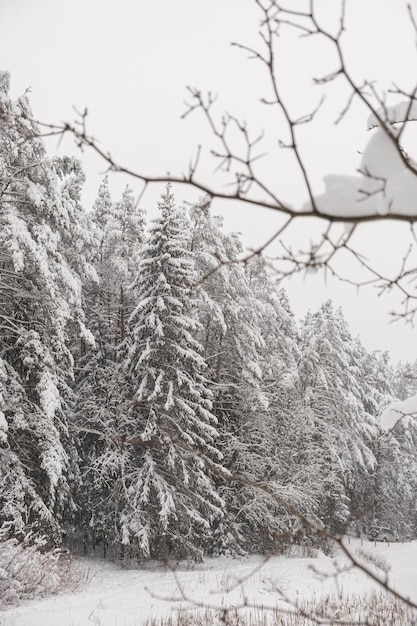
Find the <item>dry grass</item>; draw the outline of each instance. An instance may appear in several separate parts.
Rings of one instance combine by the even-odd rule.
[[[375,593],[365,596],[357,596],[340,598],[335,596],[330,596],[320,600],[300,603],[297,608],[270,611],[264,610],[260,607],[254,610],[233,608],[220,611],[208,609],[200,610],[194,609],[177,611],[168,617],[148,620],[145,626],[310,626],[322,624],[328,626],[346,624],[373,626],[415,626],[417,615],[394,599],[390,598],[383,594]]]

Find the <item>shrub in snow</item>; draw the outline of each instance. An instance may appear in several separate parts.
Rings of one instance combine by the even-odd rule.
[[[20,603],[21,601],[45,595],[56,593],[65,589],[74,589],[80,581],[80,573],[75,566],[68,552],[60,548],[51,548],[47,543],[46,539],[27,535],[23,542],[19,542],[16,538],[7,538],[7,529],[2,528],[0,532],[0,608]]]

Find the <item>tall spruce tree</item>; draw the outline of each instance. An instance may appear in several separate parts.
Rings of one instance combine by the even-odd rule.
[[[26,96],[13,103],[8,94],[9,78],[3,71],[0,76],[0,287],[2,296],[0,307],[0,418],[2,429],[0,456],[1,477],[0,498],[1,521],[10,521],[17,532],[33,527],[42,527],[56,534],[73,507],[70,487],[76,473],[77,459],[68,420],[73,372],[73,361],[67,345],[69,325],[76,324],[78,333],[86,335],[81,304],[81,288],[80,271],[88,272],[87,264],[83,263],[82,249],[86,236],[79,220],[79,207],[71,194],[70,172],[62,162],[48,159],[42,142],[37,136],[38,130],[32,121],[30,106]],[[74,169],[79,171],[79,164],[70,160]],[[77,254],[73,254],[76,244],[80,246]]]
[[[302,493],[282,479],[282,445],[277,447],[278,433],[284,431],[283,416],[287,417],[287,427],[291,420],[288,415],[290,399],[296,387],[297,367],[295,357],[297,348],[290,315],[282,304],[271,283],[261,259],[254,259],[245,266],[237,261],[241,248],[238,236],[224,234],[220,218],[211,216],[209,199],[204,198],[190,211],[193,227],[192,237],[199,279],[201,338],[215,400],[215,410],[219,421],[220,441],[226,467],[232,472],[243,474],[252,482],[266,483],[281,501],[287,498],[291,505],[301,504]],[[275,547],[277,539],[283,530],[288,530],[288,515],[272,496],[243,482],[219,485],[227,504],[227,513],[216,534],[214,550],[218,552],[265,551]],[[281,389],[284,411],[280,411],[278,398]]]
[[[397,364],[392,374],[392,389],[396,398],[403,400],[411,397],[417,394],[417,360],[412,363],[407,362],[403,363],[401,362]]]
[[[77,357],[76,412],[77,425],[80,429],[79,442],[83,483],[78,498],[81,504],[78,524],[84,533],[85,539],[94,549],[98,540],[106,554],[109,543],[118,544],[117,526],[118,514],[118,499],[114,490],[114,478],[123,459],[123,451],[115,444],[114,435],[118,431],[119,417],[128,401],[122,394],[118,371],[120,360],[119,346],[125,337],[128,317],[134,306],[135,290],[131,287],[137,272],[145,234],[145,220],[143,211],[137,205],[131,189],[126,187],[121,200],[115,204],[111,198],[108,179],[106,176],[100,185],[90,218],[93,243],[91,254],[98,276],[98,281],[85,282],[84,293],[89,326],[94,334],[95,346],[85,347]]]
[[[319,479],[323,495],[320,507],[320,517],[327,528],[333,532],[340,532],[355,516],[362,514],[358,509],[355,492],[359,473],[365,473],[369,481],[377,465],[372,443],[376,433],[375,418],[365,410],[359,379],[359,364],[357,360],[355,347],[340,309],[335,311],[329,300],[314,314],[308,314],[304,321],[299,369],[306,414],[310,417],[314,455],[319,459]]]
[[[222,458],[217,448],[217,421],[212,412],[211,396],[204,376],[205,364],[201,355],[202,349],[195,336],[199,328],[193,299],[194,265],[189,243],[189,226],[183,213],[175,207],[173,194],[169,185],[159,204],[161,215],[152,225],[148,242],[144,247],[137,280],[138,304],[130,319],[131,332],[127,342],[127,352],[123,369],[125,373],[125,392],[132,400],[125,420],[123,436],[136,444],[127,450],[122,478],[125,500],[121,518],[122,539],[126,544],[137,540],[141,555],[160,558],[170,556],[200,558],[210,543],[213,525],[223,516],[223,501],[218,495],[204,458],[216,463]]]
[[[414,495],[417,488],[417,423],[414,415],[404,415],[390,431],[380,431],[377,444],[376,453],[378,463],[374,493],[374,505],[372,509],[373,517],[372,522],[378,526],[389,527],[396,533],[398,538],[405,537],[416,537],[417,529],[417,509]]]
[[[298,329],[285,291],[277,288],[267,270],[265,261],[260,257],[254,257],[246,264],[250,287],[258,303],[260,326],[265,345],[260,351],[262,372],[262,387],[268,402],[267,410],[255,421],[254,430],[259,433],[257,473],[261,480],[267,480],[282,503],[280,507],[265,501],[265,511],[258,517],[264,521],[263,534],[266,548],[276,547],[280,540],[287,541],[300,531],[299,519],[294,514],[294,510],[316,522],[320,498],[320,487],[316,480],[318,462],[314,455],[305,452],[311,437],[310,427],[303,406],[298,367],[300,355]]]

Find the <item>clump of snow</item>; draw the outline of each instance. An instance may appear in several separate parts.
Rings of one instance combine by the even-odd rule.
[[[417,120],[417,101],[412,101],[410,105],[410,100],[406,100],[391,106],[387,106],[376,111],[379,118],[386,122],[391,124]],[[380,125],[379,121],[373,112],[368,119],[368,130]]]
[[[0,409],[0,443],[6,443],[7,441],[7,437],[8,425],[4,414]]]
[[[387,181],[400,174],[406,169],[397,146],[393,140],[394,130],[390,129],[392,136],[389,136],[386,130],[382,128],[377,128],[372,134],[363,154],[359,170],[363,175],[361,182],[361,190],[365,193],[372,193],[383,190]]]
[[[405,400],[392,403],[384,410],[380,417],[380,425],[383,430],[392,430],[400,419],[406,416],[415,417],[417,420],[417,395]]]
[[[93,333],[87,328],[85,324],[82,320],[78,319],[79,328],[80,332],[80,338],[82,338],[86,343],[88,345],[92,347],[95,347],[96,343]]]
[[[395,213],[412,216],[417,215],[416,193],[417,189],[417,175],[406,166],[396,141],[400,128],[391,125],[387,128],[380,128],[375,116],[371,117],[367,124],[372,131],[370,139],[364,151],[358,171],[360,175],[356,176],[330,174],[324,178],[325,192],[315,198],[315,205],[321,213],[331,216],[354,217]],[[387,117],[389,122],[404,121],[407,114],[406,102],[379,112],[383,120]],[[407,119],[417,119],[417,101],[413,103]],[[312,209],[310,200],[303,206],[303,210]]]
[[[30,181],[28,181],[27,186],[27,194],[28,198],[36,207],[40,207],[44,198],[44,193],[41,186]]]
[[[46,369],[41,376],[37,388],[39,394],[41,407],[49,419],[53,420],[57,412],[61,407],[61,396],[54,376]]]
[[[417,214],[417,177],[414,173],[407,169],[403,169],[398,175],[387,181],[385,192],[386,203],[391,213],[400,213],[412,216]]]

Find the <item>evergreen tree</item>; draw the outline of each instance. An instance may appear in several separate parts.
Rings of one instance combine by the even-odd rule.
[[[169,556],[200,558],[210,542],[213,524],[222,516],[223,502],[217,493],[204,458],[219,462],[221,456],[217,449],[216,419],[212,413],[211,397],[204,374],[205,364],[201,354],[201,347],[195,337],[198,327],[192,293],[192,287],[195,276],[192,256],[189,249],[189,226],[182,212],[175,207],[170,185],[158,206],[162,215],[152,225],[148,242],[144,248],[138,274],[138,304],[130,319],[131,329],[124,366],[126,395],[131,398],[131,405],[125,420],[123,436],[137,444],[127,451],[122,478],[125,500],[120,522],[123,543],[137,542],[141,555],[160,558]]]
[[[288,413],[295,409],[292,395],[296,388],[297,367],[295,357],[297,350],[288,303],[286,311],[272,284],[261,259],[253,259],[246,267],[236,261],[242,249],[238,237],[223,233],[221,220],[210,215],[210,201],[204,198],[190,211],[193,227],[193,244],[199,277],[199,315],[202,326],[201,338],[215,400],[215,408],[221,435],[221,449],[224,455],[226,467],[232,472],[244,475],[252,482],[266,483],[280,500],[299,505],[311,500],[283,477],[282,445],[278,433],[283,433],[290,422]],[[275,547],[278,538],[287,531],[293,520],[278,502],[261,490],[243,483],[219,485],[227,504],[227,514],[217,530],[213,550],[221,552],[235,552],[255,550],[265,551]]]
[[[401,400],[404,400],[417,394],[417,360],[412,363],[407,362],[405,363],[400,362],[395,368],[392,379],[392,390],[395,397]]]
[[[390,385],[392,378],[392,373],[389,363],[387,354],[379,351],[368,353],[358,339],[354,341],[352,354],[355,365],[353,372],[358,385],[357,389],[363,409],[362,423],[363,427],[362,436],[365,444],[372,450],[377,462],[371,470],[362,464],[356,464],[354,473],[355,477],[354,482],[350,484],[349,492],[351,513],[357,517],[356,525],[358,533],[366,533],[373,522],[375,515],[375,503],[378,498],[380,465],[379,460],[378,444],[379,434],[378,421],[382,410],[392,399],[390,391]]]
[[[303,326],[302,345],[299,369],[306,411],[310,416],[312,437],[320,467],[320,487],[323,494],[320,510],[320,517],[327,528],[333,532],[340,532],[354,517],[363,513],[356,501],[356,488],[358,473],[364,472],[369,480],[376,466],[376,459],[371,447],[376,433],[375,418],[365,411],[362,400],[359,380],[360,372],[355,355],[355,347],[340,309],[335,312],[330,301],[323,305],[317,313],[307,315]]]
[[[417,532],[417,520],[414,494],[417,486],[416,480],[417,472],[417,426],[415,415],[403,414],[391,430],[379,429],[374,448],[378,463],[374,475],[373,503],[372,514],[369,518],[369,524],[391,528],[398,537],[415,537]],[[413,364],[398,365],[393,372],[387,353],[375,352],[367,356],[372,364],[372,374],[369,378],[371,386],[369,397],[378,394],[379,403],[377,416],[398,396],[405,395],[404,399],[413,396]]]
[[[316,522],[321,495],[318,477],[318,458],[308,450],[311,439],[311,430],[300,391],[301,385],[298,368],[300,355],[298,330],[285,291],[277,289],[267,271],[265,261],[261,258],[255,256],[248,264],[251,288],[259,303],[260,311],[260,327],[265,344],[261,354],[262,377],[263,389],[268,401],[268,408],[262,420],[263,426],[259,452],[260,465],[259,470],[259,477],[267,477],[281,501],[288,504],[287,508],[283,505],[279,507],[268,505],[262,517],[265,521],[265,527],[270,529],[277,540],[288,541],[300,532],[299,520],[293,510]]]
[[[380,431],[377,445],[376,454],[378,461],[377,479],[374,493],[373,524],[378,526],[391,528],[399,538],[404,537],[416,537],[417,531],[417,513],[415,499],[415,494],[417,487],[417,425],[415,417],[405,415],[397,423],[391,431]]]
[[[55,533],[73,507],[69,484],[75,477],[77,461],[73,440],[68,427],[68,418],[73,372],[73,360],[67,346],[69,325],[74,323],[78,328],[77,333],[88,337],[83,318],[79,270],[90,271],[80,255],[74,255],[75,241],[81,249],[86,236],[79,223],[78,206],[71,200],[70,187],[63,178],[61,165],[48,159],[37,129],[31,119],[31,111],[26,95],[14,103],[8,95],[8,75],[1,72],[0,77],[0,230],[0,275],[2,299],[0,307],[1,332],[0,343],[0,407],[2,430],[0,457],[2,477],[0,492],[0,506],[2,521],[11,521],[16,532],[42,526]]]
[[[80,449],[82,472],[84,476],[83,486],[78,498],[82,504],[78,523],[93,548],[99,539],[107,552],[107,542],[119,542],[117,532],[118,506],[114,491],[114,479],[123,460],[123,454],[113,438],[118,430],[119,417],[128,401],[123,395],[118,372],[120,361],[119,347],[125,336],[128,317],[134,306],[135,291],[132,287],[137,271],[145,234],[145,221],[143,211],[137,207],[132,190],[127,186],[120,202],[112,203],[107,176],[99,187],[97,198],[94,203],[90,223],[93,240],[91,256],[96,268],[99,280],[86,282],[84,292],[89,325],[95,337],[95,345],[83,350],[77,357],[78,374],[76,384],[77,403],[76,418],[80,433]]]
[[[98,284],[93,283],[86,294],[88,307],[91,311],[90,322],[93,326],[102,351],[108,357],[115,359],[115,350],[125,336],[127,320],[134,307],[135,296],[134,291],[130,288],[135,279],[145,234],[145,218],[143,210],[137,207],[132,190],[127,186],[120,202],[112,203],[107,176],[98,189],[98,196],[94,203],[91,221],[91,228],[94,239],[94,260],[99,279]]]

